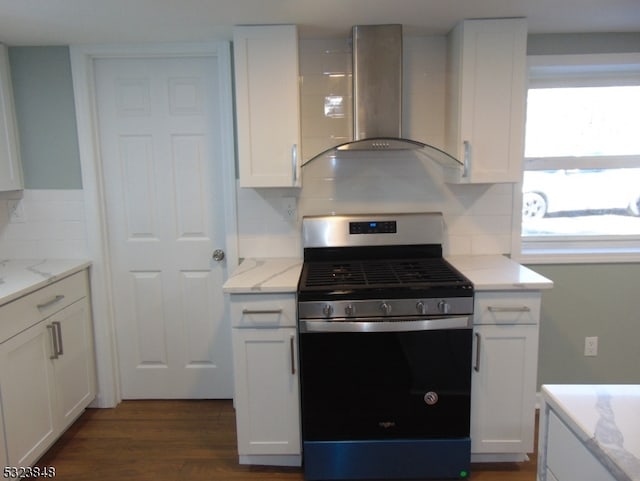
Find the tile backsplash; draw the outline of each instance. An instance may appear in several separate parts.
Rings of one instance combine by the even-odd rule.
[[[358,153],[339,158],[328,155],[316,158],[302,168],[302,189],[238,189],[239,249],[240,257],[269,256],[292,256],[301,254],[300,222],[303,215],[324,215],[336,213],[381,213],[435,211],[443,213],[445,224],[445,254],[507,254],[511,251],[513,184],[456,185],[446,184],[438,165],[412,152],[393,153]],[[302,39],[300,43],[302,153],[305,160],[330,147],[348,140],[351,134],[351,54],[349,41],[344,39],[314,40]],[[404,38],[404,81],[403,136],[442,148],[444,144],[446,82],[446,38],[439,36]],[[283,206],[283,197],[295,196],[297,200],[297,217],[291,220]],[[348,99],[342,111],[326,109],[326,98],[338,96]]]
[[[83,190],[23,190],[23,198],[14,200],[0,200],[0,258],[88,258],[88,250],[85,220]]]

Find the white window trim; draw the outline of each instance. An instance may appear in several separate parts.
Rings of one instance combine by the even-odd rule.
[[[534,264],[597,263],[640,262],[640,236],[564,237],[551,236],[525,240],[521,237],[522,219],[522,183],[514,184],[513,196],[512,257],[521,263]],[[640,53],[623,54],[552,55],[528,56],[530,85],[544,86],[547,81],[557,86],[557,75],[570,76],[566,86],[601,86],[610,85],[610,80],[615,79],[617,85],[625,84],[624,79],[629,78],[629,84],[637,84],[640,76]]]

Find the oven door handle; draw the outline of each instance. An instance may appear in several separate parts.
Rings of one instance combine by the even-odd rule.
[[[324,319],[301,319],[299,322],[300,333],[309,333],[346,332],[404,332],[433,330],[456,329],[464,329],[472,327],[472,316],[460,316],[458,317],[448,317],[428,319],[408,320],[390,320],[386,319],[362,321],[340,320],[336,320],[328,321]]]

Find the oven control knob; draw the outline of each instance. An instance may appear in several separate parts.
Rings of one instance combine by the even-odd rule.
[[[332,315],[333,311],[333,306],[329,304],[325,304],[322,309],[322,312],[325,317],[329,317]]]
[[[390,315],[392,309],[391,305],[385,302],[384,302],[380,304],[380,309],[383,313],[385,315]]]
[[[444,300],[441,300],[438,304],[438,308],[442,314],[449,314],[450,310],[450,306],[448,302]]]
[[[355,308],[352,304],[348,304],[350,305],[345,306],[345,315],[349,317],[350,317],[354,316],[355,312]]]
[[[416,304],[416,309],[418,313],[419,314],[423,315],[426,314],[427,310],[427,306],[425,302],[423,301],[418,301]]]

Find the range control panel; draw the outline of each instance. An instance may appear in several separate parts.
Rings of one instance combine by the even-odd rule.
[[[381,222],[375,221],[359,221],[357,222],[349,222],[349,234],[390,234],[397,233],[397,225],[396,221],[385,221]]]

